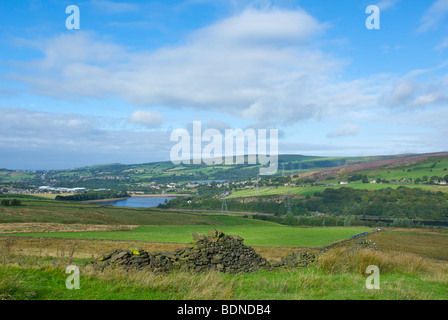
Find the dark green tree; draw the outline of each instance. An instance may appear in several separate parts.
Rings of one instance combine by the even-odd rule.
[[[16,199],[12,199],[14,200],[11,200],[10,205],[13,206],[19,206],[21,205],[21,201]]]

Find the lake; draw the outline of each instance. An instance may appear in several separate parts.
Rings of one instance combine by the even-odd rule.
[[[107,205],[118,206],[122,207],[145,208],[155,207],[159,205],[160,203],[164,203],[165,199],[168,201],[174,198],[175,197],[129,197],[128,199],[108,202],[101,203]]]

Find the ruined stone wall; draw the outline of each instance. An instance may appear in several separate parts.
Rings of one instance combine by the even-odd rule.
[[[275,268],[296,268],[307,267],[316,261],[317,256],[306,250],[290,254],[279,261],[269,261],[257,254],[254,249],[249,246],[244,245],[244,239],[238,236],[224,234],[221,230],[211,229],[207,235],[197,233],[193,233],[193,240],[187,247],[177,249],[171,252],[147,252],[139,248],[118,249],[104,255],[98,259],[87,264],[100,269],[115,265],[130,269],[144,269],[156,272],[167,272],[175,270],[182,270],[198,272],[212,270],[227,273],[242,273],[251,272],[262,269],[271,270]],[[355,246],[376,249],[375,244],[366,239],[358,239]]]

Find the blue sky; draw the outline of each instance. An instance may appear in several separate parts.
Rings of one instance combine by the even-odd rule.
[[[175,144],[169,140],[171,130],[191,127],[193,121],[202,121],[203,128],[230,129],[279,129],[279,153],[331,156],[375,155],[447,151],[448,131],[446,123],[448,116],[448,0],[419,1],[415,0],[313,0],[247,1],[239,0],[119,1],[104,0],[64,1],[34,1],[0,1],[0,167],[12,169],[62,169],[104,163],[141,163],[169,159],[170,148]],[[67,30],[65,22],[68,16],[65,10],[68,5],[77,5],[80,11],[80,30]],[[368,30],[365,25],[368,5],[377,5],[380,10],[380,30]]]

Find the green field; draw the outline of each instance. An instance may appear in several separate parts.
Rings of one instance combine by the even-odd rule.
[[[58,237],[74,239],[103,239],[159,242],[190,243],[193,232],[206,233],[212,228],[221,228],[223,232],[243,236],[247,245],[270,246],[282,246],[315,247],[329,244],[369,230],[370,229],[363,227],[344,228],[302,228],[286,226],[241,215],[234,214],[208,213],[196,213],[169,211],[154,209],[130,208],[83,204],[50,200],[37,200],[24,198],[22,206],[14,207],[0,207],[0,223],[56,223],[65,224],[132,225],[139,225],[137,229],[122,231],[92,231],[70,232],[34,233],[24,233],[23,235],[38,237]]]
[[[15,207],[0,207],[0,223],[28,223],[33,222],[62,223],[69,224],[73,223],[115,225],[123,224],[134,225],[159,225],[163,224],[182,225],[196,224],[207,225],[213,225],[215,224],[199,215],[177,212],[166,211],[154,209],[113,207],[109,206],[83,204],[75,202],[70,202],[47,200],[36,200],[24,198],[21,206]]]
[[[349,238],[350,236],[370,231],[370,228],[357,227],[343,228],[345,227],[325,228],[300,228],[283,226],[271,224],[272,225],[246,225],[223,227],[219,227],[224,233],[238,235],[244,238],[247,245],[264,246],[283,246],[306,247],[315,247],[327,245],[333,242]],[[74,232],[34,233],[24,233],[23,235],[35,237],[57,237],[71,239],[97,239],[163,242],[188,243],[192,241],[192,233],[198,232],[206,234],[210,230],[210,226],[196,226],[186,225],[184,226],[141,226],[136,229],[129,231]]]

